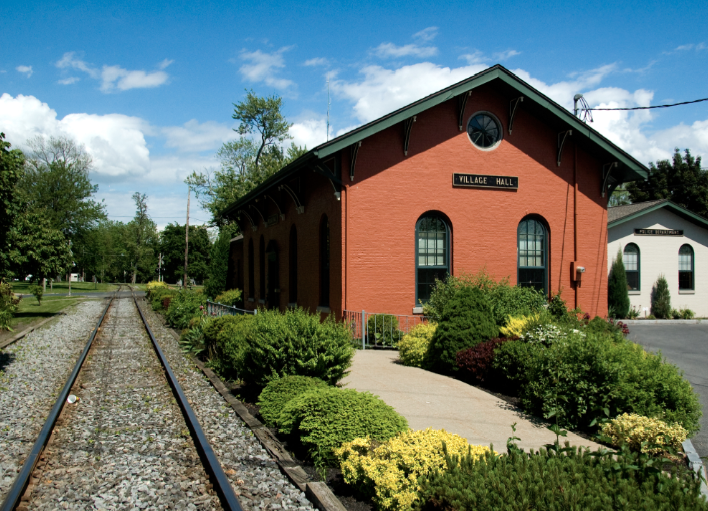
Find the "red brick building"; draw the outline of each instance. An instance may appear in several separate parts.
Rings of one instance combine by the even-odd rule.
[[[420,303],[428,298],[432,282],[448,273],[475,272],[484,268],[497,278],[508,277],[513,284],[538,286],[550,295],[560,292],[570,306],[576,305],[593,315],[607,313],[607,200],[612,191],[619,183],[646,178],[647,168],[562,107],[499,65],[480,73],[312,149],[228,208],[227,214],[239,222],[244,236],[232,243],[233,284],[244,290],[246,308],[262,306],[285,308],[292,304],[341,316],[344,310],[411,315],[421,313]]]

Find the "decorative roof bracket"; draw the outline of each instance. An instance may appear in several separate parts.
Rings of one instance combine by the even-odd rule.
[[[350,146],[351,159],[350,164],[350,180],[353,181],[354,177],[356,162],[357,157],[359,149],[361,146],[362,141],[358,141],[360,142],[355,143]]]
[[[264,197],[269,199],[273,202],[276,207],[277,208],[280,220],[285,220],[285,216],[282,211],[277,201],[274,200],[271,195],[266,194]]]
[[[334,194],[338,201],[341,199],[341,189],[343,184],[341,180],[336,176],[325,166],[320,164],[316,164],[313,171],[327,178],[330,182],[334,190]]]
[[[250,224],[253,231],[257,231],[257,226],[253,221],[252,217],[244,210],[242,209],[243,210],[239,210],[239,216],[242,214],[246,217]]]
[[[573,133],[572,130],[566,130],[558,133],[558,138],[557,161],[557,166],[561,166],[561,160],[563,148],[566,140],[568,136],[572,136]]]
[[[404,156],[407,156],[410,138],[412,128],[412,124],[416,121],[416,116],[412,116],[404,121]]]
[[[524,100],[523,95],[517,98],[510,101],[510,114],[508,126],[508,130],[509,134],[512,134],[513,123],[518,106],[518,104]]]
[[[304,214],[304,207],[301,202],[298,196],[292,189],[289,185],[283,184],[278,187],[278,190],[284,190],[291,198],[295,204],[296,208],[296,212],[299,214]]]
[[[609,180],[612,168],[618,168],[618,162],[611,162],[603,165],[602,174],[603,182],[602,180],[601,196],[604,197],[606,192],[608,180]]]
[[[462,94],[458,96],[458,121],[459,131],[463,131],[463,121],[467,100],[471,95],[472,91],[467,92]]]
[[[266,224],[266,220],[265,217],[261,211],[258,207],[251,203],[250,205],[249,203],[249,207],[255,209],[258,213],[262,220],[264,224]]]

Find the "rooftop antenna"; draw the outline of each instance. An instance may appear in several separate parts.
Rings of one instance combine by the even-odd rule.
[[[593,120],[589,105],[582,94],[576,94],[574,97],[574,116],[581,118],[585,122],[593,122]],[[580,108],[577,106],[580,102]]]
[[[326,139],[328,142],[329,136],[329,129],[330,125],[329,118],[330,107],[331,103],[330,98],[330,82],[328,77],[327,79],[327,92],[328,96],[327,111],[327,132]]]

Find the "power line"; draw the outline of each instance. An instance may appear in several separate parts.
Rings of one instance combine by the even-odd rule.
[[[708,98],[700,99],[672,104],[660,105],[643,107],[621,108],[583,108],[583,110],[598,110],[603,111],[618,110],[622,110],[626,111],[631,110],[640,110],[651,109],[672,107],[677,106],[696,103],[706,101],[708,101]]]

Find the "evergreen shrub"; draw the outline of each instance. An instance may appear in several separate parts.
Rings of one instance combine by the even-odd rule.
[[[271,380],[293,375],[310,376],[319,378],[332,385],[344,377],[351,364],[354,352],[350,330],[342,323],[337,323],[331,316],[321,323],[319,314],[311,314],[301,309],[290,309],[282,313],[271,310],[262,310],[250,321],[243,358],[239,373],[245,381],[263,387]]]
[[[421,477],[419,497],[413,509],[427,511],[454,511],[461,510],[494,511],[502,509],[509,511],[525,511],[530,509],[600,511],[637,509],[646,510],[684,510],[707,511],[708,507],[705,498],[700,496],[700,480],[686,468],[673,468],[672,473],[665,474],[655,466],[657,462],[645,455],[623,451],[615,455],[611,453],[604,455],[574,448],[566,450],[544,449],[532,454],[513,452],[506,456],[495,456],[489,453],[479,460],[471,455],[446,458],[447,470],[437,470]]]
[[[215,297],[214,301],[221,304],[229,306],[240,306],[242,303],[242,291],[238,289],[233,289],[224,291]]]
[[[351,389],[341,389],[334,387],[326,387],[307,392],[292,399],[285,405],[280,415],[280,429],[282,433],[295,435],[308,451],[315,464],[330,463],[334,461],[333,450],[346,442],[350,442],[355,439],[368,437],[379,442],[383,442],[408,429],[408,421],[378,397],[366,392],[361,392]]]
[[[459,351],[472,347],[480,343],[496,337],[499,332],[498,328],[492,317],[491,307],[483,291],[476,287],[462,287],[446,305],[441,319],[430,344],[428,355],[430,366],[434,371],[442,373],[451,373],[457,371],[456,356]]]
[[[520,337],[525,331],[527,324],[528,324],[539,319],[539,313],[534,315],[526,316],[509,316],[507,320],[506,326],[502,326],[500,329],[500,333],[506,337]]]
[[[383,443],[373,441],[369,438],[358,438],[335,449],[334,452],[346,483],[357,488],[360,492],[371,497],[378,509],[401,511],[410,509],[417,498],[418,478],[433,471],[446,468],[445,448],[449,455],[462,456],[469,453],[475,460],[491,450],[485,446],[472,446],[462,437],[445,431],[429,428],[425,430],[408,430]]]
[[[422,368],[427,368],[427,355],[430,343],[437,327],[436,323],[421,323],[415,327],[399,341],[398,346],[400,360],[403,365]]]
[[[626,318],[629,312],[630,306],[628,291],[628,287],[625,269],[623,262],[621,250],[620,249],[613,263],[610,273],[608,284],[608,307],[614,311],[615,317],[622,318]]]
[[[157,311],[164,308],[163,303],[166,298],[170,298],[177,294],[177,291],[170,289],[167,286],[161,287],[156,287],[149,292],[148,298],[150,301],[152,308]]]
[[[668,284],[664,276],[660,275],[652,289],[651,298],[651,312],[656,318],[663,319],[667,319],[670,317],[671,309],[671,299]]]
[[[456,362],[460,372],[460,376],[467,381],[478,382],[485,382],[490,386],[495,386],[497,383],[495,376],[498,374],[492,369],[492,363],[495,355],[495,351],[499,346],[508,341],[516,339],[500,338],[495,338],[472,347],[461,351],[457,353]]]
[[[205,349],[207,353],[209,367],[222,377],[226,379],[239,379],[247,342],[246,338],[250,330],[253,315],[226,315],[209,319],[204,326],[204,335]]]
[[[204,294],[188,290],[182,290],[172,296],[166,314],[166,319],[170,325],[181,330],[187,328],[190,320],[194,317],[203,314],[203,310],[207,300]]]
[[[264,388],[259,397],[257,403],[260,408],[260,413],[266,425],[270,427],[280,427],[279,417],[285,406],[290,400],[309,391],[328,387],[328,385],[320,379],[306,376],[287,376],[283,378],[273,380]]]

